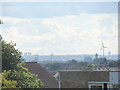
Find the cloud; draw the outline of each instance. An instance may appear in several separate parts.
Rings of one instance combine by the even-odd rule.
[[[27,1],[21,0],[16,0],[18,1],[14,0],[1,0],[4,2],[34,2],[32,1],[37,2],[118,2],[120,0],[106,0],[108,1],[100,0],[83,0],[85,1],[81,0],[56,0],[58,1],[54,0],[25,0]]]
[[[76,54],[87,53],[96,53],[96,52],[100,53],[101,44],[102,40],[108,48],[106,49],[107,51],[111,51],[113,53],[117,53],[118,41],[117,17],[117,14],[89,14],[85,13],[83,14],[68,16],[57,17],[47,18],[17,18],[7,17],[3,17],[4,24],[2,27],[2,31],[0,31],[0,34],[2,34],[4,39],[9,42],[10,41],[17,43],[17,48],[22,51],[25,52],[29,52],[36,53],[40,54],[43,47],[44,49],[44,53],[47,54],[53,53],[58,54],[73,54],[78,53]],[[113,46],[114,43],[114,48]]]

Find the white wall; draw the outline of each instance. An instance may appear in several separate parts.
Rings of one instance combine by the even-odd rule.
[[[110,72],[110,78],[109,76],[110,80],[109,78],[110,82],[110,83],[114,84],[118,84],[119,80],[117,79],[120,79],[119,77],[120,73],[120,71],[118,76],[118,72]]]

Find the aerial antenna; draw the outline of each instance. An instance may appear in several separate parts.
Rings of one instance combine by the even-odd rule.
[[[103,41],[102,43],[102,47],[101,48],[103,56],[104,57],[105,48],[108,48],[104,46]]]

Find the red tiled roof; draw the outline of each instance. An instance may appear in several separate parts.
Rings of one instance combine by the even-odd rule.
[[[41,79],[42,83],[43,81],[44,87],[42,88],[58,88],[58,83],[56,79],[44,68],[39,64],[36,62],[26,62],[25,65],[26,63],[25,67],[29,69],[27,70],[32,73],[37,74],[39,79]]]

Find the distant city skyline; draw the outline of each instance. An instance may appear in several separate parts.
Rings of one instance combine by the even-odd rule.
[[[96,57],[96,54],[86,54],[72,55],[56,55],[52,54],[48,55],[37,55],[39,54],[35,55],[34,55],[29,52],[27,53],[25,53],[21,56],[27,61],[35,61],[39,62],[43,61],[47,62],[54,61],[61,62],[71,60],[83,61],[90,62],[96,58],[102,58],[104,57],[102,56],[104,55],[99,55]],[[105,58],[109,60],[118,60],[118,55],[105,55],[104,58]]]
[[[57,55],[74,54],[96,54],[94,53],[102,54],[101,47],[102,41],[107,48],[105,48],[105,56],[109,52],[111,52],[111,54],[118,54],[118,3],[116,2],[75,2],[71,3],[67,2],[59,2],[61,3],[53,2],[46,2],[48,3],[42,2],[36,2],[32,3],[28,2],[23,2],[19,3],[15,2],[5,2],[1,4],[3,5],[2,10],[3,15],[2,20],[5,24],[1,25],[2,29],[1,28],[0,33],[7,42],[13,41],[13,42],[17,44],[16,48],[23,52],[30,52],[34,54],[41,54],[48,55],[53,54]]]

